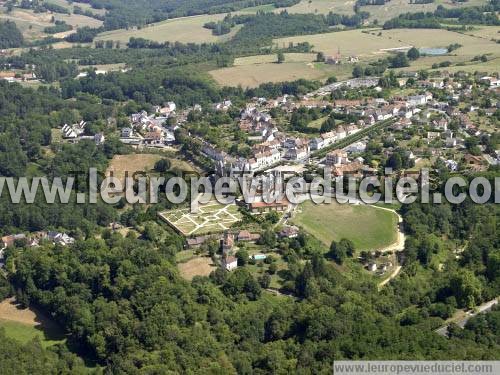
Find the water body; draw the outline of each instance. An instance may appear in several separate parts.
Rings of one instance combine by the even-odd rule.
[[[438,56],[447,54],[448,52],[447,48],[420,48],[419,50],[420,54],[425,55]]]

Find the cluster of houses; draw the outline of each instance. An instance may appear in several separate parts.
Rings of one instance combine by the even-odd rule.
[[[18,82],[38,82],[38,78],[34,72],[21,73],[17,73],[13,71],[1,71],[0,74],[0,80],[4,80],[11,83]]]
[[[336,100],[332,102],[311,98],[308,94],[299,100],[295,100],[289,96],[280,97],[275,100],[267,100],[263,98],[255,98],[240,114],[239,129],[248,135],[249,140],[257,142],[252,148],[252,154],[248,158],[232,156],[203,140],[202,153],[215,163],[217,173],[221,175],[231,175],[248,172],[263,171],[283,162],[307,162],[314,152],[327,148],[339,141],[381,121],[393,118],[399,118],[402,122],[411,124],[410,118],[421,111],[421,107],[433,101],[433,95],[427,91],[426,93],[388,102],[384,99],[356,100]],[[342,124],[332,131],[323,133],[319,137],[311,138],[290,135],[279,131],[268,109],[278,107],[287,112],[291,112],[301,107],[312,108],[325,108],[333,105],[333,110],[341,113],[355,115],[358,119],[357,123]],[[376,84],[375,80],[365,79],[348,80],[348,85],[354,87]],[[362,153],[366,147],[365,142],[357,142],[348,146],[348,153]],[[336,172],[341,175],[352,167],[357,171],[359,170],[359,161],[354,164],[335,168]]]
[[[232,271],[238,267],[237,259],[234,255],[235,247],[237,243],[252,242],[257,242],[260,238],[260,234],[256,233],[252,233],[247,230],[241,230],[237,232],[227,231],[223,234],[205,235],[186,239],[186,244],[188,248],[197,248],[204,244],[206,241],[213,240],[218,241],[221,255],[221,267],[228,271]],[[294,226],[285,226],[276,234],[278,238],[296,238],[299,234],[299,228]],[[255,260],[261,259],[265,259],[265,255],[260,254],[258,257],[254,257]]]
[[[98,145],[102,145],[105,141],[105,137],[103,133],[97,133],[93,135],[85,135],[85,129],[87,124],[84,120],[71,125],[65,124],[62,126],[61,131],[62,138],[68,142],[72,143],[76,143],[82,140],[92,140]]]
[[[134,113],[130,117],[131,126],[121,129],[120,140],[124,143],[134,145],[142,145],[152,147],[164,147],[175,142],[175,131],[182,119],[177,117],[174,125],[167,125],[168,119],[176,115],[176,104],[172,102],[167,102],[164,107],[156,106],[152,109],[154,113],[149,114],[144,110],[138,113]]]
[[[35,247],[39,246],[43,241],[49,242],[63,246],[72,245],[75,241],[75,239],[65,233],[56,231],[39,231],[27,235],[23,233],[8,235],[2,237],[0,245],[0,267],[2,267],[4,263],[4,252],[6,248],[20,244],[24,246]]]

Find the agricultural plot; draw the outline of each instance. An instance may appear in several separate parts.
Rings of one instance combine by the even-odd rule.
[[[17,26],[27,40],[33,40],[42,38],[49,35],[44,33],[44,28],[55,25],[51,22],[52,16],[56,20],[64,21],[75,29],[87,26],[95,28],[102,26],[102,21],[82,15],[70,14],[72,15],[53,13],[35,13],[31,10],[15,8],[12,11],[8,13],[5,7],[0,7],[0,20],[9,20],[15,22]],[[58,37],[62,37],[65,35],[61,35]]]
[[[200,205],[198,212],[191,212],[190,208],[181,209],[161,212],[159,216],[171,226],[184,236],[198,235],[222,232],[228,229],[234,224],[241,220],[241,216],[236,205],[223,205],[216,202],[211,202],[204,205]]]
[[[275,82],[290,81],[302,78],[309,79],[324,79],[330,76],[334,75],[341,79],[349,77],[353,67],[349,65],[330,65],[314,62],[315,54],[285,54],[285,62],[281,64],[276,63],[276,55],[268,55],[254,56],[236,59],[233,67],[219,69],[208,72],[220,85],[251,87],[255,87],[265,82]]]
[[[354,14],[354,9],[353,9],[355,2],[354,0],[302,0],[301,2],[291,7],[288,7],[287,10],[290,13],[306,13],[327,14],[330,12],[341,14]]]
[[[454,55],[465,56],[473,56],[486,53],[500,53],[499,45],[489,40],[446,30],[430,29],[419,29],[417,33],[416,29],[398,29],[388,30],[372,29],[367,31],[355,30],[292,37],[276,39],[274,44],[287,45],[291,42],[296,44],[300,42],[308,42],[313,45],[315,51],[321,51],[328,55],[332,55],[340,51],[343,56],[354,55],[361,57],[372,57],[386,53],[392,48],[412,46],[420,47],[446,47],[451,44],[458,43],[464,46],[452,52]]]
[[[391,30],[386,30],[382,31],[381,39],[390,41],[395,40],[406,45],[412,45],[418,47],[446,47],[451,44],[456,43],[461,44],[462,47],[452,52],[452,55],[462,56],[467,58],[471,58],[477,55],[488,54],[500,54],[500,45],[489,40],[459,33],[444,30],[432,29],[420,29],[417,31],[410,29],[395,29]]]
[[[98,36],[97,40],[108,40],[119,41],[125,45],[131,37],[142,38],[159,42],[164,42],[168,41],[172,42],[193,43],[205,43],[218,42],[230,39],[240,29],[236,27],[228,34],[220,36],[213,35],[211,30],[204,28],[203,25],[208,22],[222,20],[226,14],[217,14],[215,15],[206,15],[178,18],[148,25],[140,29],[133,29],[127,30],[121,29],[103,33]]]
[[[488,67],[493,68],[491,63],[469,63],[477,55],[487,54],[489,59],[497,62],[500,55],[500,45],[484,35],[493,37],[500,27],[493,28],[483,28],[476,31],[477,35],[471,35],[443,30],[431,29],[421,29],[417,31],[413,29],[402,29],[386,30],[374,29],[361,31],[356,30],[283,38],[273,41],[279,46],[291,43],[308,42],[314,46],[314,50],[324,52],[327,56],[336,54],[339,50],[343,56],[356,55],[363,64],[390,53],[392,49],[414,46],[421,48],[425,47],[429,48],[446,47],[451,44],[458,43],[463,45],[448,55],[424,57],[412,62],[412,66],[403,70],[430,69],[433,64],[448,61],[454,63],[466,63],[467,67],[463,70],[473,70],[484,64],[484,68]],[[348,76],[352,70],[352,64],[343,64],[334,68],[341,70],[348,69]],[[218,74],[212,74],[217,81],[223,78]],[[453,70],[462,70],[460,66]],[[343,78],[341,73],[338,78]],[[301,73],[297,72],[296,77]]]
[[[350,30],[346,31],[298,36],[275,39],[274,43],[279,46],[288,46],[289,43],[297,44],[301,42],[308,42],[314,46],[314,50],[324,52],[326,56],[336,54],[340,49],[340,53],[344,56],[354,55],[362,57],[372,57],[378,54],[382,54],[384,49],[402,47],[406,46],[406,44],[395,39],[384,38],[377,36],[379,30],[372,30],[371,34],[360,30]]]
[[[384,5],[379,5],[363,6],[360,10],[370,12],[369,21],[378,20],[380,24],[392,18],[396,17],[400,14],[406,13],[429,12],[433,12],[440,4],[447,8],[454,8],[484,5],[488,2],[485,0],[470,0],[466,2],[459,2],[453,3],[447,0],[437,0],[433,3],[425,4],[410,4],[408,0],[392,0]]]
[[[394,213],[387,211],[364,205],[339,204],[334,202],[330,204],[318,205],[306,201],[300,208],[293,220],[295,224],[299,226],[329,247],[332,241],[338,241],[343,238],[349,239],[354,243],[356,250],[374,250],[386,248],[397,241],[397,226],[398,218]]]
[[[22,33],[25,39],[32,40],[40,38],[46,35],[43,31],[45,27],[51,26],[50,19],[51,16],[47,13],[34,14],[28,10],[16,9],[9,13],[7,13],[5,7],[0,7],[0,20],[9,20],[15,22],[17,26]]]
[[[64,21],[75,29],[87,26],[93,28],[97,28],[102,26],[103,22],[94,18],[88,17],[84,15],[73,14],[69,15],[61,14],[54,14],[54,19]]]
[[[474,36],[480,38],[482,38],[490,40],[494,39],[495,40],[500,40],[500,27],[498,26],[479,26],[474,29],[475,30],[465,32],[466,35]]]

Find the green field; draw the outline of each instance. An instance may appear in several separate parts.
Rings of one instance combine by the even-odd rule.
[[[354,14],[354,10],[353,8],[355,1],[351,0],[303,0],[298,4],[287,8],[288,13],[308,13],[327,14],[331,12],[343,14]]]
[[[202,43],[218,42],[230,39],[240,28],[236,27],[228,34],[220,36],[213,35],[211,30],[204,28],[203,25],[208,22],[222,20],[226,14],[217,14],[215,15],[205,15],[179,18],[148,25],[140,29],[131,29],[127,30],[121,29],[103,33],[98,36],[97,40],[108,40],[119,41],[123,43],[127,43],[131,37],[148,39],[158,42],[163,42]]]
[[[210,202],[204,205],[200,205],[199,212],[191,212],[189,208],[166,211],[159,213],[160,218],[166,222],[180,233],[186,236],[191,236],[222,232],[230,228],[232,225],[241,220],[241,215],[236,205],[223,205],[217,202]]]
[[[351,205],[334,203],[323,205],[317,205],[310,202],[305,202],[300,208],[293,220],[294,223],[321,241],[328,247],[333,240],[337,241],[343,238],[347,238],[353,242],[357,250],[372,250],[381,249],[390,245],[397,240],[397,216],[391,212],[364,205]]]
[[[445,47],[453,43],[458,43],[464,46],[452,52],[459,56],[472,56],[485,53],[500,53],[500,46],[488,39],[439,29],[396,29],[390,30],[372,29],[367,31],[354,30],[303,36],[298,36],[278,39],[274,41],[278,46],[287,45],[291,42],[296,43],[309,41],[313,46],[315,51],[321,51],[328,55],[336,54],[339,49],[343,56],[353,55],[364,57],[375,57],[384,53],[386,49],[409,46],[424,47]],[[487,32],[492,35],[494,31],[492,26]],[[500,27],[496,27],[497,32]]]
[[[446,0],[437,0],[433,3],[427,4],[410,4],[408,0],[392,0],[384,5],[363,6],[360,10],[369,12],[370,16],[369,21],[378,20],[380,24],[403,13],[429,12],[433,12],[440,4],[447,8],[455,8],[476,6],[480,5],[484,5],[488,2],[485,0],[471,0],[462,3],[458,2],[456,3]]]
[[[348,78],[351,74],[352,70],[352,66],[348,64],[342,65],[331,65],[314,62],[315,54],[285,54],[285,62],[281,64],[276,64],[276,55],[263,55],[246,57],[236,59],[233,67],[223,68],[208,72],[220,85],[251,87],[255,87],[265,82],[275,82],[290,81],[302,78],[309,79],[325,79],[333,75],[341,79]]]
[[[69,15],[64,14],[34,13],[33,11],[19,8],[15,8],[8,14],[5,7],[0,7],[0,20],[9,20],[14,21],[27,40],[34,40],[49,36],[43,32],[45,27],[53,26],[51,19],[53,15],[56,20],[62,20],[74,27],[74,29],[86,26],[95,28],[102,26],[102,21],[97,20],[86,16],[73,14]]]
[[[454,43],[460,43],[462,47],[454,51],[449,55],[428,57],[424,57],[412,62],[412,66],[405,70],[429,69],[435,63],[450,61],[454,64],[459,63],[465,63],[469,66],[465,70],[475,71],[481,65],[488,70],[494,71],[498,70],[498,58],[500,58],[500,48],[499,44],[491,40],[495,35],[499,35],[500,27],[484,27],[465,34],[443,30],[433,29],[405,29],[383,30],[379,29],[363,30],[354,30],[321,34],[283,38],[273,41],[279,46],[285,46],[291,43],[309,42],[314,46],[314,50],[324,52],[327,56],[336,54],[338,50],[344,57],[352,55],[358,56],[361,62],[368,62],[387,55],[389,49],[393,48],[414,46],[419,47],[445,47]],[[492,61],[488,63],[477,63],[471,64],[470,60],[476,56],[487,54]],[[349,68],[349,75],[352,70],[352,65],[345,63],[341,67],[337,66],[334,68],[341,71]],[[219,82],[224,78],[217,74],[212,74]],[[296,69],[295,77],[302,73]],[[252,70],[245,72],[251,76]],[[228,70],[230,76],[235,73]],[[447,70],[462,70],[461,68]],[[285,75],[285,69],[281,74]],[[340,79],[343,74],[339,74]]]
[[[26,343],[38,337],[43,347],[51,346],[65,341],[64,336],[60,332],[53,329],[51,330],[43,330],[39,326],[35,326],[12,321],[0,320],[0,329],[5,329],[6,336],[16,340],[22,343]]]

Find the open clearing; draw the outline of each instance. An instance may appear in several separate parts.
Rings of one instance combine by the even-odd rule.
[[[159,216],[171,226],[184,236],[197,235],[212,233],[222,232],[228,229],[235,223],[241,220],[241,215],[236,205],[223,205],[217,202],[211,202],[199,206],[198,212],[191,212],[190,208],[186,208],[161,212]]]
[[[373,5],[360,7],[362,11],[366,11],[370,13],[370,20],[378,20],[380,24],[403,13],[432,12],[440,5],[442,5],[446,8],[455,8],[476,6],[480,5],[484,5],[488,2],[485,0],[470,0],[466,2],[460,2],[452,3],[452,1],[444,0],[437,0],[433,3],[425,4],[410,4],[408,0],[392,0],[384,5]]]
[[[352,66],[348,64],[342,65],[330,65],[322,63],[314,63],[315,54],[299,53],[295,54],[285,54],[285,62],[281,64],[276,63],[276,55],[264,55],[241,58],[236,59],[233,67],[224,68],[215,70],[209,72],[214,79],[221,85],[251,87],[255,87],[265,82],[275,82],[290,81],[302,78],[309,79],[324,79],[330,76],[334,75],[341,79],[349,77],[352,71]]]
[[[204,28],[203,25],[208,22],[222,20],[226,14],[217,14],[215,15],[206,15],[178,18],[148,25],[140,29],[133,29],[127,30],[121,29],[103,33],[98,36],[97,40],[108,40],[119,41],[125,45],[131,37],[148,39],[158,42],[163,42],[202,43],[218,42],[230,39],[240,29],[236,26],[229,34],[218,36],[213,35],[211,30]]]
[[[19,309],[15,303],[13,297],[0,302],[0,328],[4,329],[8,337],[15,339],[23,343],[30,341],[36,337],[40,339],[42,346],[47,347],[55,344],[60,343],[64,340],[64,336],[59,328],[56,324],[41,313],[33,309]]]
[[[50,22],[53,15],[55,20],[61,20],[74,27],[74,29],[86,26],[96,28],[101,26],[103,22],[83,15],[70,14],[72,15],[53,13],[35,13],[30,10],[15,8],[8,14],[5,7],[0,7],[0,20],[9,20],[14,21],[27,40],[32,40],[50,36],[43,31],[45,27],[53,26],[54,24]]]
[[[280,46],[292,43],[308,42],[313,45],[315,51],[321,51],[328,55],[333,55],[340,49],[342,56],[355,55],[361,57],[372,57],[384,53],[385,49],[408,46],[425,47],[446,47],[451,44],[458,43],[463,46],[451,54],[461,56],[473,56],[486,53],[500,53],[500,45],[487,39],[439,29],[418,29],[418,33],[415,29],[394,29],[390,30],[373,29],[363,32],[359,30],[354,30],[292,37],[277,39],[273,41]],[[487,33],[492,33],[493,29],[489,29]]]
[[[289,13],[308,13],[327,14],[331,12],[343,14],[354,14],[353,8],[355,1],[351,0],[303,0],[298,4],[294,5],[291,7],[286,8]]]
[[[178,263],[178,268],[180,273],[183,278],[190,281],[196,276],[208,276],[216,267],[213,263],[211,257],[202,256],[204,257],[198,257],[191,259],[186,262],[182,263]]]
[[[126,171],[130,177],[136,172],[148,172],[153,170],[155,163],[161,159],[168,159],[171,163],[171,169],[179,169],[185,171],[193,171],[193,167],[185,161],[175,159],[159,154],[131,154],[127,155],[115,155],[111,161],[105,175],[109,176],[110,172],[113,172],[114,177],[118,178],[122,181],[124,181]]]
[[[397,226],[398,220],[397,215],[391,212],[364,205],[339,204],[334,202],[324,205],[317,205],[310,202],[306,202],[298,210],[293,222],[318,239],[323,242],[326,246],[330,246],[332,241],[337,241],[343,238],[349,239],[354,243],[356,250],[373,250],[382,249],[396,242],[397,238]]]

